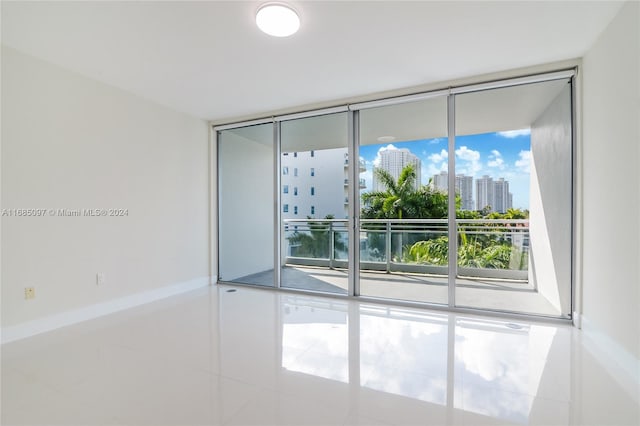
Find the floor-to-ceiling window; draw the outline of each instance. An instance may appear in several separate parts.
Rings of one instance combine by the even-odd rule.
[[[347,106],[342,108],[273,118],[269,123],[219,131],[220,281],[437,305],[568,318],[571,313],[572,250],[572,72],[562,72],[543,76],[457,88]]]
[[[423,262],[424,250],[428,247],[436,247],[444,241],[445,251],[448,228],[448,194],[434,183],[432,176],[441,170],[429,167],[429,159],[442,156],[447,146],[447,96],[441,95],[418,101],[361,109],[359,113],[359,155],[367,170],[363,174],[366,185],[360,186],[360,250],[359,293],[363,296],[444,304],[448,303],[447,277],[448,261],[445,255],[436,262]],[[443,159],[446,169],[446,155]]]
[[[570,315],[572,183],[571,83],[569,78],[459,94],[455,96],[455,158],[456,192],[460,200],[457,224],[457,264],[455,302],[456,306],[564,317]]]
[[[274,242],[274,161],[275,149],[272,123],[225,130],[218,133],[218,197],[219,259],[218,272],[219,280],[229,282],[273,286]]]
[[[281,248],[280,279],[282,287],[342,294],[348,293],[348,209],[349,177],[347,112],[287,120],[280,123],[280,157],[281,167],[289,172],[281,174],[281,213],[280,240]]]

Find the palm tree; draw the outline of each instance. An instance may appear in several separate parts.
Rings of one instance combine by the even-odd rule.
[[[431,194],[429,189],[425,187],[416,188],[417,175],[413,165],[407,165],[402,169],[397,181],[388,171],[378,168],[374,169],[375,176],[386,190],[367,193],[362,194],[363,207],[361,217],[367,219],[393,219],[430,218],[429,211],[435,204],[440,204],[430,196],[439,194]],[[371,247],[380,251],[384,249],[384,241],[379,239],[379,232],[370,232],[367,238]],[[397,258],[402,257],[403,243],[403,233],[393,233],[395,241],[394,245]],[[365,229],[373,231],[382,229],[380,224],[368,224]],[[446,198],[443,209],[446,213]],[[404,239],[411,238],[408,234]]]
[[[396,218],[411,217],[415,212],[417,193],[415,186],[416,178],[416,172],[413,165],[408,165],[403,168],[397,181],[394,178],[388,171],[378,168],[374,169],[375,176],[387,190],[365,193],[362,195],[362,199],[364,207],[362,217],[367,218]]]
[[[443,218],[447,216],[448,210],[448,195],[425,185],[420,186],[416,185],[416,172],[413,165],[408,165],[403,168],[397,181],[385,170],[375,168],[374,172],[378,180],[384,186],[385,190],[366,193],[362,194],[362,206],[361,217],[367,219],[410,219]],[[456,204],[459,204],[459,197],[456,197]]]

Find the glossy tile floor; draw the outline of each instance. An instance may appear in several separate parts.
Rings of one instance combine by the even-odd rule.
[[[607,368],[586,349],[580,332],[570,327],[419,310],[240,287],[213,286],[2,346],[2,424],[240,425],[495,425],[547,425],[588,424],[639,425],[638,397],[620,387]]]

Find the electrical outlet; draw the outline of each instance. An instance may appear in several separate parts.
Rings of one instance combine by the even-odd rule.
[[[25,299],[27,300],[34,299],[35,297],[35,288],[33,287],[26,287],[25,290]]]
[[[104,272],[100,272],[96,274],[96,284],[100,286],[106,284],[106,275]]]

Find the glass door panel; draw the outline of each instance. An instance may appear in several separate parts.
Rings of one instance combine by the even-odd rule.
[[[281,122],[281,186],[280,190],[281,234],[281,287],[344,294],[348,293],[348,216],[349,164],[347,154],[348,136],[347,112]]]
[[[431,177],[447,170],[447,102],[444,96],[415,102],[360,110],[359,170],[360,220],[359,240],[360,254],[359,274],[360,294],[374,297],[442,304],[448,304],[447,287],[447,239],[448,195]]]
[[[273,124],[268,124],[244,127],[220,132],[218,142],[219,216],[219,281],[269,286],[274,286],[274,276],[273,272],[275,239],[274,225],[274,157]]]
[[[460,306],[567,318],[570,314],[571,278],[571,218],[572,214],[571,93],[570,80],[566,79],[456,95],[456,143],[455,147],[457,214],[457,274],[455,278],[455,305]]]

